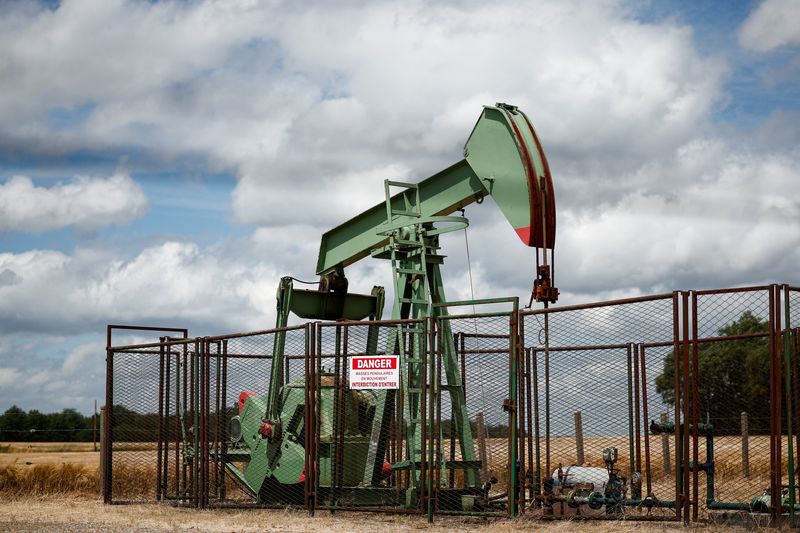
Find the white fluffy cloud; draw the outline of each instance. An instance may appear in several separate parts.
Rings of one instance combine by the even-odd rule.
[[[760,52],[766,52],[782,46],[800,44],[800,3],[795,0],[763,0],[742,25],[737,33],[740,45],[746,48]]]
[[[333,95],[300,108],[278,140],[274,154],[260,153],[238,166],[240,179],[237,197],[250,198],[251,191],[261,188],[268,206],[271,202],[266,188],[273,187],[275,198],[283,198],[279,184],[291,176],[291,184],[324,183],[329,194],[307,195],[305,202],[313,216],[325,223],[338,221],[328,214],[339,196],[360,195],[362,190],[346,181],[336,188],[339,174],[360,173],[359,182],[380,192],[380,177],[392,177],[384,168],[402,166],[413,179],[419,179],[455,162],[483,104],[510,100],[529,112],[561,174],[565,163],[577,167],[575,189],[581,188],[588,170],[610,174],[676,147],[702,126],[720,96],[725,64],[702,56],[692,46],[692,29],[669,24],[645,24],[630,18],[621,3],[481,3],[425,5],[411,2],[336,6],[318,5],[310,9],[288,9],[284,15],[287,22],[272,35],[288,66],[307,75],[310,81]],[[273,224],[269,208],[252,209],[252,201],[234,203],[242,221]],[[347,25],[326,25],[334,8]],[[572,194],[561,198],[571,203]]]
[[[674,258],[697,265],[697,247],[672,255],[660,251],[686,248],[686,232],[728,246],[745,238],[744,217],[773,217],[775,210],[752,208],[779,201],[773,191],[787,190],[795,178],[791,152],[738,158],[733,140],[709,134],[711,113],[722,103],[728,66],[718,57],[703,56],[694,47],[692,29],[669,20],[649,24],[634,17],[627,2],[600,2],[468,3],[427,5],[421,2],[208,3],[65,2],[55,11],[16,7],[7,10],[0,68],[17,76],[2,78],[7,89],[0,98],[0,115],[16,118],[5,133],[24,140],[50,136],[56,146],[134,146],[173,156],[189,153],[207,153],[213,168],[230,168],[240,179],[231,199],[238,220],[265,226],[247,244],[262,251],[262,260],[179,242],[152,247],[125,261],[82,249],[72,256],[39,252],[14,255],[14,261],[61,263],[52,276],[63,281],[77,309],[91,308],[87,316],[120,316],[132,320],[176,316],[175,302],[188,309],[177,314],[191,320],[209,294],[231,304],[230,325],[251,323],[269,308],[279,272],[309,276],[321,232],[382,199],[384,178],[416,181],[456,161],[482,104],[505,100],[519,104],[532,118],[542,138],[554,172],[560,217],[559,246],[564,280],[589,293],[607,290],[609,282],[622,290],[642,290],[676,269]],[[504,291],[527,290],[529,253],[517,243],[494,213],[475,209],[473,261],[489,263],[501,253],[518,260],[476,270],[484,284]],[[624,243],[641,243],[651,261],[640,272],[607,280],[590,265],[627,264]],[[88,105],[88,115],[56,133],[47,128],[48,111]],[[37,267],[26,270],[0,268],[0,286],[14,294]],[[733,178],[739,166],[758,173],[763,187]],[[262,273],[271,279],[263,296],[247,290]],[[463,252],[447,250],[461,266],[451,267],[453,278],[463,280]],[[162,297],[145,305],[133,302],[149,291]],[[741,33],[769,7],[767,1],[756,9]],[[657,222],[655,215],[675,218],[673,229]],[[795,227],[790,217],[780,219],[791,236]],[[103,49],[96,61],[82,62],[81,58]],[[748,195],[745,203],[727,197],[733,192]],[[18,44],[45,35],[30,47]],[[482,243],[481,233],[494,234]]]
[[[203,153],[215,168],[232,170],[239,178],[233,206],[240,221],[259,224],[317,223],[324,228],[341,221],[346,214],[380,200],[382,178],[419,179],[455,162],[482,105],[508,100],[529,112],[561,174],[571,165],[576,176],[600,169],[611,174],[673,148],[701,127],[719,99],[726,66],[718,60],[704,57],[693,48],[691,28],[668,22],[655,24],[636,21],[624,1],[491,3],[339,2],[147,3],[66,1],[55,11],[9,8],[0,33],[0,117],[14,118],[4,133],[28,149],[109,149],[133,145],[163,156]],[[49,112],[71,113],[83,108],[84,112],[56,132],[49,127]],[[579,190],[583,181],[576,177],[570,185]],[[579,195],[563,195],[565,202]]]
[[[692,28],[673,19],[646,22],[636,14],[639,4],[625,0],[516,2],[329,1],[303,2],[128,2],[121,0],[65,0],[54,10],[23,1],[0,5],[0,156],[16,160],[84,153],[129,157],[135,177],[137,158],[170,173],[186,158],[198,158],[204,171],[233,173],[239,181],[231,197],[236,220],[259,226],[251,235],[211,245],[156,239],[125,252],[97,243],[78,245],[74,251],[32,250],[0,254],[0,331],[7,337],[39,333],[71,339],[56,361],[37,360],[37,369],[24,374],[0,340],[0,385],[21,382],[66,393],[73,376],[85,371],[97,346],[69,336],[98,334],[108,322],[188,326],[193,334],[212,334],[268,327],[274,323],[276,282],[285,273],[312,280],[320,233],[383,199],[382,179],[417,181],[457,161],[482,105],[503,101],[519,105],[533,119],[553,169],[559,215],[556,281],[564,303],[672,289],[790,280],[796,273],[799,245],[797,121],[779,110],[749,137],[730,124],[720,128],[717,111],[729,104],[727,54],[701,54]],[[78,178],[45,188],[19,176],[0,185],[0,231],[42,232],[67,226],[94,229],[142,216],[148,200],[133,180],[120,172],[109,178]],[[468,210],[475,296],[526,295],[533,275],[533,258],[489,200]],[[743,49],[763,52],[798,43],[797,2],[766,0],[756,7],[737,35]],[[471,297],[462,233],[444,235],[446,291],[455,298]],[[373,284],[391,285],[387,262],[368,260],[347,269],[353,291],[368,292]],[[32,352],[47,354],[53,347],[42,344]]]
[[[794,280],[800,255],[800,199],[792,185],[800,182],[800,152],[754,152],[727,144],[718,138],[692,140],[672,153],[618,178],[622,181],[639,182],[645,176],[651,185],[631,192],[621,192],[614,201],[598,201],[595,205],[561,209],[557,242],[557,283],[569,301],[603,298],[620,289],[628,295],[679,289],[692,289]],[[484,274],[484,291],[517,293],[529,283],[533,260],[530,252],[519,245],[505,221],[495,217],[471,228],[470,248],[483,250],[477,258]]]
[[[7,407],[15,403],[27,410],[38,409],[44,412],[57,412],[67,407],[77,408],[86,413],[91,412],[93,401],[103,397],[105,366],[104,362],[105,346],[101,341],[82,342],[72,347],[64,348],[65,338],[61,337],[42,336],[35,339],[22,340],[21,336],[11,335],[13,350],[0,350],[0,402]],[[57,355],[55,357],[41,357],[41,354]]]
[[[0,272],[12,272],[14,281],[0,286],[0,326],[8,333],[16,331],[57,331],[70,333],[99,330],[107,323],[142,323],[199,328],[205,333],[220,333],[233,330],[262,329],[274,325],[274,297],[279,275],[270,264],[251,261],[248,257],[236,256],[233,248],[201,248],[192,243],[167,242],[143,250],[133,258],[121,261],[106,250],[83,248],[70,255],[52,251],[32,251],[15,254],[0,254]],[[238,244],[246,251],[250,246],[250,239]]]
[[[38,187],[27,177],[16,175],[0,186],[0,231],[41,232],[71,226],[85,230],[96,229],[113,224],[125,224],[142,215],[147,208],[148,200],[141,187],[126,174],[117,173],[108,178],[77,177],[69,183],[59,183],[50,187]]]
[[[21,375],[18,369],[14,368],[0,368],[0,384],[3,388],[10,387],[18,381]]]

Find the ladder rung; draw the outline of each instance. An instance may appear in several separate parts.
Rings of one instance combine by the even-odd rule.
[[[449,385],[444,384],[440,385],[440,388],[444,390],[451,391],[455,390],[459,391],[463,389],[463,385]]]
[[[421,393],[422,391],[422,389],[420,388],[416,388],[410,387],[406,389],[408,392],[417,393]]]

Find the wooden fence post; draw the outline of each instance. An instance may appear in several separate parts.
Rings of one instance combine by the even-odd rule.
[[[584,443],[582,427],[582,422],[581,411],[574,412],[575,437],[576,439],[576,457],[577,461],[576,464],[580,465],[584,465]]]
[[[667,434],[663,432],[662,437],[662,449],[663,463],[664,475],[670,475],[672,470],[671,463],[671,455],[670,449],[669,438]],[[666,412],[662,412],[660,416],[660,421],[662,426],[666,425],[668,421],[668,416]]]
[[[104,443],[103,432],[101,429],[100,434],[100,443],[99,466],[98,470],[99,474],[101,495],[102,493],[104,495],[103,491],[105,476],[104,478],[105,472],[105,448]],[[106,413],[106,407],[104,404],[100,409],[100,427],[102,428],[105,421]]]
[[[479,452],[479,457],[481,464],[480,475],[482,484],[489,480],[489,473],[486,440],[486,435],[484,421],[484,416],[482,412],[476,414],[476,428]]]
[[[750,474],[749,469],[749,434],[748,413],[743,411],[741,414],[741,425],[742,447],[742,473],[744,477],[749,477]]]

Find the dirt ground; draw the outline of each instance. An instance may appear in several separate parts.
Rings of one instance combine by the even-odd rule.
[[[584,522],[562,521],[550,523],[524,520],[497,520],[436,517],[433,524],[428,524],[424,517],[387,515],[367,513],[340,513],[333,515],[325,510],[310,518],[306,512],[275,510],[202,510],[180,509],[166,505],[105,505],[98,499],[67,497],[50,497],[41,499],[26,498],[0,501],[0,531],[29,532],[81,532],[88,531],[110,533],[134,531],[141,532],[180,531],[205,532],[245,532],[272,531],[291,532],[379,530],[383,532],[426,531],[433,533],[452,531],[499,533],[517,531],[577,532],[586,533],[677,532],[686,530],[676,523],[610,522],[606,521]],[[726,531],[747,531],[743,528],[727,526],[702,526],[696,529],[716,533]]]
[[[428,524],[424,517],[373,513],[342,513],[318,512],[316,517],[309,517],[307,512],[290,510],[221,509],[200,511],[156,504],[107,506],[92,492],[64,492],[56,488],[56,494],[44,494],[40,489],[24,496],[0,492],[0,531],[48,532],[61,531],[73,532],[174,531],[221,532],[278,531],[356,531],[365,527],[387,531],[483,531],[495,533],[510,531],[532,531],[615,533],[650,531],[682,531],[683,527],[673,522],[599,521],[570,521],[544,522],[521,518],[514,520],[467,519],[437,516],[433,524]],[[31,472],[39,465],[78,465],[95,476],[99,458],[91,443],[2,443],[0,450],[0,467],[9,466],[22,473]],[[746,481],[740,477],[741,443],[737,439],[721,437],[718,443],[717,465],[720,471],[718,490],[724,496],[750,497],[764,481],[755,476]],[[655,490],[656,484],[669,483],[663,492],[668,495],[673,481],[661,477],[660,440],[653,439],[651,446]],[[553,439],[553,459],[568,461],[574,446],[573,439]],[[751,470],[762,473],[761,441],[756,438],[751,443]],[[139,460],[153,452],[152,446],[139,444],[124,448]],[[700,525],[698,529],[715,532],[738,530],[745,531],[744,527],[735,528],[729,525]],[[609,439],[589,438],[587,442],[587,459],[593,456],[597,447]],[[704,490],[702,477],[700,491]]]

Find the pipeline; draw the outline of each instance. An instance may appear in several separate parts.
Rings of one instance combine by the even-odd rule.
[[[549,500],[556,502],[563,502],[571,507],[576,508],[582,505],[587,505],[594,510],[598,510],[605,506],[608,508],[617,508],[621,506],[632,507],[642,507],[647,509],[658,508],[675,508],[677,502],[670,500],[659,500],[652,496],[648,496],[640,499],[618,499],[612,496],[605,496],[602,492],[594,491],[586,495],[579,495],[575,491],[571,491],[565,495],[560,495],[556,494],[548,496]]]
[[[771,505],[771,495],[766,491],[760,496],[753,498],[750,503],[717,501],[714,496],[715,491],[714,476],[714,428],[712,424],[704,423],[698,423],[698,432],[704,433],[706,438],[706,461],[697,465],[697,469],[706,473],[706,507],[710,510],[743,511],[753,513],[768,513]],[[654,435],[676,432],[674,422],[660,423],[653,420],[650,425],[650,433]],[[784,512],[790,512],[793,506],[795,511],[800,510],[800,504],[791,505],[786,497],[782,497],[781,505]],[[694,469],[694,461],[688,461],[688,469]],[[683,425],[680,428],[682,434]]]

